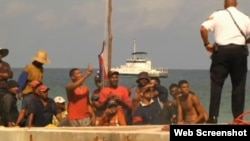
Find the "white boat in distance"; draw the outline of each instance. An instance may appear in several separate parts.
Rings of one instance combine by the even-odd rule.
[[[118,71],[121,76],[137,76],[140,72],[144,71],[148,72],[150,77],[168,77],[168,71],[167,69],[162,67],[160,68],[153,68],[151,60],[148,60],[146,57],[148,53],[146,52],[136,52],[136,42],[134,39],[134,50],[132,54],[132,58],[127,59],[125,65],[123,65],[116,67],[112,67],[111,70],[114,71]]]

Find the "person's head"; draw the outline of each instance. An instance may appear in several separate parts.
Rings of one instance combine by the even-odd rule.
[[[169,89],[170,93],[173,98],[177,98],[175,97],[180,93],[180,89],[178,85],[174,83],[172,83],[169,87]]]
[[[92,94],[90,98],[93,105],[95,107],[99,108],[100,106],[99,98],[99,94]]]
[[[19,86],[16,80],[8,80],[7,84],[8,90],[9,92],[13,94],[17,94],[19,90]]]
[[[149,85],[150,83],[152,85],[151,89],[154,90],[155,89],[155,85],[159,85],[160,84],[160,80],[159,77],[150,77]],[[158,91],[158,90],[157,89],[157,91]]]
[[[181,91],[183,94],[187,94],[190,93],[190,88],[189,84],[187,80],[181,80],[178,82],[179,88],[180,86]]]
[[[38,62],[42,64],[50,64],[50,61],[48,57],[47,52],[43,50],[39,50],[36,55],[36,56],[33,57],[33,62]]]
[[[107,103],[107,109],[109,109],[110,113],[111,116],[117,113],[118,109],[118,105],[119,106],[117,102],[114,100],[109,100]]]
[[[0,48],[0,60],[3,60],[1,59],[5,57],[9,54],[9,50],[5,48]]]
[[[50,89],[48,86],[44,85],[40,85],[37,89],[38,95],[43,99],[47,99],[48,97],[48,92]]]
[[[83,77],[83,72],[78,68],[73,68],[69,71],[69,75],[72,81],[76,81]]]
[[[157,84],[161,84],[160,79],[159,77],[150,77],[150,83]]]
[[[98,74],[94,77],[94,81],[97,88],[102,88],[102,81],[99,74]]]
[[[237,7],[237,0],[225,0],[224,3],[224,7],[225,9],[229,7]]]
[[[143,90],[142,94],[141,92],[141,97],[148,100],[152,99],[154,96],[154,91],[150,88],[145,88],[145,90]]]
[[[117,71],[110,71],[108,72],[109,86],[112,87],[116,88],[118,86],[119,80],[119,72]]]
[[[61,109],[63,111],[67,108],[65,107],[66,103],[66,100],[61,96],[57,96],[54,98],[54,102],[56,103],[57,108]]]
[[[138,79],[136,81],[138,84],[138,86],[143,87],[149,83],[150,82],[150,78],[148,72],[142,71],[144,72],[140,72],[138,76]]]

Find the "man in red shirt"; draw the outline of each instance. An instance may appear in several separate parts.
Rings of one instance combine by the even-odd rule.
[[[100,98],[99,100],[102,105],[106,105],[104,104],[110,99],[115,99],[119,104],[120,105],[125,108],[126,107],[131,108],[132,106],[132,102],[129,96],[129,92],[127,88],[123,86],[118,85],[119,79],[119,72],[115,71],[113,72],[111,71],[108,73],[109,85],[101,90],[100,94]]]
[[[128,114],[127,112],[131,111],[132,106],[132,102],[130,98],[128,89],[126,87],[118,85],[119,79],[119,72],[115,71],[109,71],[108,74],[109,84],[108,86],[103,88],[100,93],[100,100],[99,98],[100,103],[102,106],[106,106],[107,102],[112,99],[113,100],[115,100],[118,104],[124,111],[125,115],[129,115]],[[127,118],[128,120],[128,117]]]
[[[93,72],[93,69],[91,65],[89,65],[87,70],[86,74],[82,74],[84,73],[78,68],[74,68],[70,70],[70,74],[69,74],[72,81],[66,86],[66,90],[68,101],[68,119],[71,127],[72,126],[87,126],[91,125],[91,121],[93,121],[95,120],[95,116],[89,101],[89,88],[84,83],[87,79]]]

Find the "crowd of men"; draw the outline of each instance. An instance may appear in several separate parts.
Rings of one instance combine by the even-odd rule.
[[[200,31],[202,40],[206,49],[211,56],[211,66],[210,71],[211,85],[209,109],[209,116],[202,105],[197,95],[191,90],[190,85],[187,80],[181,80],[175,84],[170,84],[168,89],[162,85],[159,78],[155,77],[149,77],[148,72],[141,72],[136,80],[137,86],[132,88],[128,88],[119,84],[119,72],[108,72],[108,82],[104,84],[98,74],[94,79],[97,89],[92,92],[85,83],[93,73],[93,69],[90,64],[85,72],[78,68],[70,69],[69,76],[71,80],[65,87],[67,100],[61,97],[50,98],[48,94],[50,89],[47,85],[43,83],[43,65],[50,63],[46,51],[42,50],[38,51],[31,63],[25,66],[17,81],[12,79],[13,73],[9,63],[1,60],[9,54],[9,50],[5,48],[0,48],[0,124],[9,127],[14,127],[18,126],[23,127],[44,127],[52,124],[56,126],[113,126],[136,125],[165,124],[184,124],[217,123],[218,120],[221,96],[224,83],[227,77],[230,76],[232,81],[232,113],[235,120],[238,117],[244,112],[246,79],[248,70],[247,65],[247,58],[250,54],[247,46],[250,42],[250,21],[249,17],[236,8],[238,4],[237,0],[224,0],[224,9],[214,12],[201,25]],[[208,33],[213,30],[215,43],[210,43]],[[17,107],[17,100],[22,98],[22,103],[20,112]],[[168,98],[168,90],[173,99]]]
[[[107,75],[107,83],[102,81],[100,74],[95,74],[94,81],[96,85],[96,89],[92,91],[85,83],[93,73],[93,67],[89,64],[85,73],[80,68],[72,68],[69,72],[69,76],[71,80],[65,87],[66,95],[66,99],[62,96],[57,96],[54,98],[49,97],[49,86],[43,83],[43,65],[50,63],[46,51],[38,51],[32,62],[24,67],[17,81],[12,79],[13,73],[8,63],[3,61],[5,67],[0,67],[0,87],[1,85],[0,109],[1,125],[8,127],[27,127],[66,126],[76,127],[83,126],[115,126],[138,125],[157,125],[180,124],[188,124],[205,123],[208,117],[206,110],[202,105],[197,95],[191,91],[188,81],[184,80],[179,81],[178,84],[170,84],[169,89],[161,84],[160,78],[156,77],[150,77],[148,73],[144,71],[138,74],[137,85],[131,88],[126,87],[119,84],[119,72],[115,71],[109,71]],[[5,57],[8,53],[8,49],[1,49],[0,54],[1,58]],[[21,109],[18,111],[17,100],[22,99]],[[169,90],[172,97],[172,100],[168,96]]]

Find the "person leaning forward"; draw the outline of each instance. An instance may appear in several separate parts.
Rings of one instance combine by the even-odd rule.
[[[247,63],[248,49],[245,44],[250,42],[249,38],[250,32],[250,21],[249,17],[237,9],[237,0],[224,0],[224,9],[214,12],[207,20],[202,23],[200,30],[202,40],[206,49],[211,55],[210,77],[211,81],[210,103],[209,108],[209,118],[208,123],[217,123],[217,119],[219,115],[220,101],[224,82],[228,75],[230,75],[232,84],[232,97],[231,104],[233,117],[236,118],[242,113],[244,112],[245,98],[245,92],[247,73]],[[216,46],[209,42],[209,32],[213,30]]]

